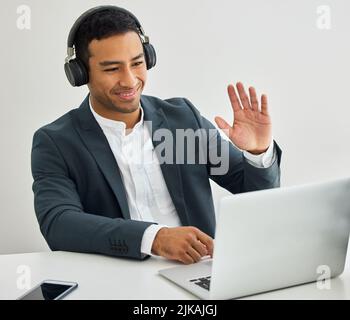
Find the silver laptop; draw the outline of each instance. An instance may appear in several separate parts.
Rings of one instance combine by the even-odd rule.
[[[213,259],[207,259],[191,265],[185,265],[159,270],[160,274],[202,299],[231,299],[320,280],[320,270],[325,269],[325,279],[339,276],[344,270],[350,227],[350,178],[320,183],[250,192],[225,197],[220,200],[215,240]]]

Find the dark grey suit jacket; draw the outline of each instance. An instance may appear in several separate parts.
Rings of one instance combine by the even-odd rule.
[[[151,223],[131,220],[125,191],[119,169],[105,136],[90,110],[88,96],[78,108],[70,111],[52,123],[41,128],[34,133],[31,159],[35,210],[41,231],[51,249],[56,250],[97,253],[141,259],[145,256],[140,251],[142,237],[145,230]],[[280,167],[281,151],[275,142],[278,157],[270,168],[256,168],[247,162],[240,151],[229,143],[229,169],[226,175],[211,175],[210,167],[216,166],[208,160],[208,164],[161,164],[161,169],[171,197],[183,226],[194,226],[213,237],[215,229],[215,213],[209,179],[213,180],[218,184],[233,193],[239,193],[254,190],[278,187],[280,183]],[[164,100],[154,97],[142,95],[141,102],[144,112],[144,120],[152,121],[152,132],[160,128],[167,128],[175,135],[175,129],[216,129],[209,121],[200,115],[199,111],[185,98],[175,98]],[[227,142],[215,130],[218,148]],[[154,141],[152,135],[152,140],[155,147],[162,141]]]

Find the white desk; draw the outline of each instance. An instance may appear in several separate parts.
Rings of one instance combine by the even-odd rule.
[[[151,258],[145,261],[136,261],[99,255],[64,252],[52,252],[0,255],[0,299],[15,299],[26,291],[17,288],[17,280],[20,275],[17,271],[18,266],[23,265],[30,267],[31,273],[31,288],[46,279],[74,281],[80,286],[64,299],[118,299],[123,300],[142,299],[196,299],[196,297],[158,275],[157,271],[162,268],[170,267],[177,264],[160,258]],[[318,289],[315,283],[290,288],[249,297],[245,299],[350,299],[350,263],[348,258],[344,273],[339,277],[331,280],[331,289]]]

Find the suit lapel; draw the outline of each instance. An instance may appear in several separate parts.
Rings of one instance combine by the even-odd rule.
[[[88,95],[79,108],[75,110],[75,118],[77,121],[76,129],[85,145],[95,159],[99,167],[114,193],[121,208],[122,214],[125,219],[130,219],[129,207],[128,206],[125,189],[123,184],[119,168],[105,135],[92,114],[89,105],[89,97]]]
[[[160,156],[157,147],[162,141],[154,141],[154,132],[159,129],[167,129],[171,131],[173,138],[173,163],[171,164],[164,163],[160,165],[163,176],[174,205],[176,209],[180,219],[183,225],[188,225],[189,221],[184,201],[184,197],[182,180],[181,175],[180,166],[175,163],[176,153],[176,146],[175,142],[176,132],[176,128],[172,128],[169,124],[164,112],[160,106],[155,106],[155,103],[151,103],[147,97],[148,96],[142,96],[141,101],[144,112],[144,121],[151,121],[152,125],[152,142],[158,156]]]

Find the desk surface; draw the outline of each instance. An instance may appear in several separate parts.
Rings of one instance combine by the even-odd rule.
[[[43,280],[47,279],[77,282],[80,286],[64,299],[115,299],[126,300],[140,299],[144,300],[153,299],[196,299],[196,297],[157,274],[159,269],[173,266],[177,264],[161,258],[151,258],[145,261],[137,261],[92,254],[85,254],[57,251],[59,252],[48,252],[4,255],[0,255],[0,299],[15,299],[28,290],[17,288],[18,278],[23,274],[18,267],[22,265],[30,267],[31,285],[32,288]],[[331,289],[318,289],[315,283],[308,284],[252,296],[244,299],[350,299],[350,264],[349,257],[344,271],[341,276],[331,280]]]

